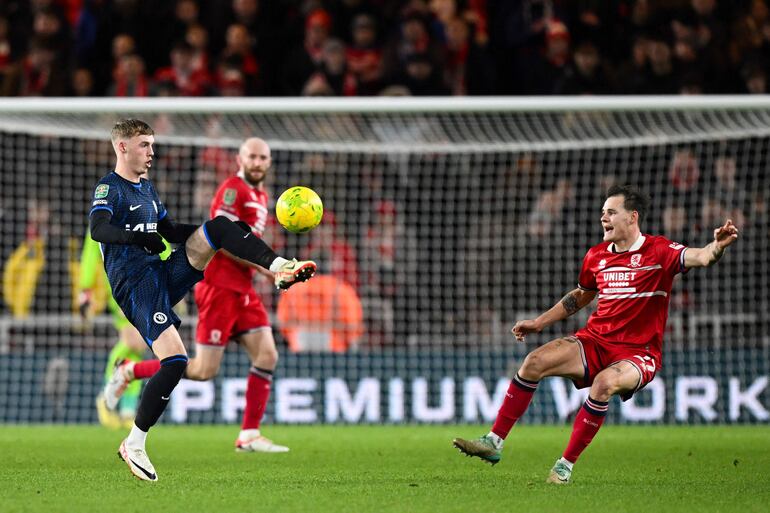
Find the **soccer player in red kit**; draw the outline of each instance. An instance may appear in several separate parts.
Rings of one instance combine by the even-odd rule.
[[[494,465],[500,461],[503,442],[516,422],[526,410],[541,379],[550,375],[570,378],[578,388],[590,387],[589,396],[577,414],[567,448],[552,468],[547,482],[559,484],[569,483],[573,465],[601,427],[612,395],[620,395],[624,402],[653,379],[662,362],[662,338],[668,314],[668,307],[674,276],[691,268],[712,266],[721,258],[726,248],[738,238],[738,231],[730,219],[714,231],[714,240],[703,248],[689,248],[660,236],[641,234],[640,225],[649,207],[650,199],[635,186],[611,186],[602,209],[601,222],[604,232],[603,242],[589,249],[583,261],[577,288],[565,295],[561,301],[535,319],[518,321],[511,331],[520,342],[530,333],[537,333],[558,321],[568,317],[598,298],[597,308],[585,326],[572,335],[553,340],[529,353],[512,381],[490,432],[476,440],[454,439],[453,445],[468,456],[476,456]]]
[[[246,402],[241,431],[234,445],[237,452],[288,452],[290,448],[274,443],[260,433],[260,424],[269,398],[271,384],[278,357],[267,311],[251,285],[256,271],[272,279],[274,275],[270,271],[236,261],[225,254],[216,254],[206,268],[204,278],[195,288],[195,298],[199,312],[196,340],[196,356],[189,361],[184,378],[200,381],[212,379],[218,373],[227,343],[231,340],[238,341],[248,353],[251,361],[246,390]],[[268,218],[268,197],[264,185],[264,180],[271,165],[271,152],[267,143],[260,138],[249,138],[241,145],[237,159],[239,169],[236,175],[225,180],[218,189],[210,206],[210,217],[224,216],[260,238],[263,234]],[[127,382],[152,376],[159,368],[159,360],[148,360],[137,363],[125,361],[116,374]]]

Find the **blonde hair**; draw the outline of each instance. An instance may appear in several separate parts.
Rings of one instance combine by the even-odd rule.
[[[122,119],[116,122],[111,131],[111,140],[114,142],[121,139],[129,139],[136,136],[143,135],[154,135],[153,129],[146,122],[136,119],[129,118],[127,119]]]

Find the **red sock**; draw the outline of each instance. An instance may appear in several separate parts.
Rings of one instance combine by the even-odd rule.
[[[151,377],[158,372],[161,366],[160,360],[155,359],[151,360],[146,360],[136,363],[133,370],[135,379],[143,379]]]
[[[568,445],[563,455],[566,460],[575,463],[583,451],[591,442],[603,423],[608,409],[608,402],[596,401],[589,396],[575,418],[573,429]]]
[[[503,439],[506,438],[513,426],[526,410],[530,403],[538,383],[521,378],[517,373],[513,380],[512,380],[491,431]]]
[[[266,408],[269,398],[272,379],[272,371],[251,366],[248,377],[246,392],[246,404],[243,416],[242,429],[258,429]]]

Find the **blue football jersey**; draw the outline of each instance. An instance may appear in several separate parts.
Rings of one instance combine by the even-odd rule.
[[[109,211],[112,215],[110,224],[128,231],[157,232],[157,223],[166,216],[167,212],[151,182],[142,178],[138,184],[123,178],[113,171],[101,179],[95,188],[92,200],[92,207],[88,215],[99,210]],[[133,244],[112,244],[100,243],[105,268],[110,284],[114,290],[129,281],[132,276],[138,276],[151,263],[160,260],[159,255],[150,255],[142,248]]]

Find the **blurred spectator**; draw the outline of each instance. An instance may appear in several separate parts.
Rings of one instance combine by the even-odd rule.
[[[634,38],[630,48],[630,58],[621,64],[617,70],[617,84],[620,90],[634,94],[638,94],[642,91],[646,84],[647,79],[648,59],[649,52],[648,48],[649,44],[649,39],[644,35],[637,35]]]
[[[383,61],[386,79],[398,79],[409,74],[407,69],[411,58],[416,55],[420,55],[419,60],[423,61],[427,60],[432,74],[440,64],[441,49],[440,45],[431,39],[425,20],[421,15],[414,13],[409,13],[401,21],[399,25],[400,30],[394,39],[389,42],[384,51]]]
[[[342,235],[333,212],[326,210],[321,224],[309,233],[309,240],[307,244],[300,252],[303,259],[314,260],[324,272],[348,283],[357,291],[359,284],[359,275],[356,254],[352,246]]]
[[[226,58],[229,75],[236,58],[240,59],[244,87],[232,80],[226,94],[270,95],[337,94],[340,88],[312,76],[322,67],[324,42],[332,36],[345,40],[348,71],[356,77],[356,95],[373,95],[411,75],[406,65],[414,55],[426,56],[446,88],[441,94],[549,94],[556,90],[564,94],[609,93],[654,94],[767,93],[770,56],[770,11],[767,0],[720,2],[716,0],[678,0],[674,3],[649,0],[573,0],[403,0],[395,3],[382,0],[297,0],[290,2],[270,2],[257,0],[152,2],[136,0],[40,0],[33,2],[14,1],[0,11],[0,78],[9,72],[14,75],[8,86],[13,94],[26,94],[12,85],[21,81],[18,65],[43,45],[52,51],[56,89],[71,91],[70,76],[78,69],[90,68],[94,83],[90,94],[102,95],[115,80],[119,61],[124,55],[137,54],[143,59],[149,77],[175,67],[168,64],[178,41],[185,41],[193,47],[192,70],[199,75],[215,73]],[[181,84],[166,76],[155,87],[156,94],[216,94],[218,85]],[[39,87],[31,87],[32,94],[52,94]]]
[[[94,80],[92,72],[87,68],[78,68],[73,72],[70,85],[71,89],[69,92],[70,96],[83,97],[94,96]]]
[[[339,39],[328,39],[324,44],[320,69],[312,75],[303,88],[302,95],[307,96],[354,96],[357,92],[357,82],[355,76],[348,70],[344,44]]]
[[[108,89],[107,93],[109,96],[122,97],[145,97],[150,95],[150,82],[145,72],[145,65],[143,59],[139,56],[135,54],[128,54],[120,58],[114,80]]]
[[[662,215],[662,222],[663,234],[672,241],[685,242],[688,240],[686,232],[690,225],[687,218],[687,212],[684,206],[678,205],[671,205],[664,208]]]
[[[184,36],[184,40],[193,48],[193,69],[197,71],[208,71],[210,65],[208,48],[209,44],[208,32],[203,25],[195,23],[188,26],[187,30]]]
[[[56,60],[56,51],[49,42],[36,38],[31,43],[27,55],[8,69],[5,75],[2,90],[4,96],[63,96],[67,92],[68,82],[64,71]]]
[[[12,61],[11,45],[8,28],[8,19],[0,14],[0,83],[6,71],[9,67]]]
[[[445,27],[445,45],[446,53],[445,82],[449,87],[452,95],[479,95],[492,94],[495,89],[495,78],[493,61],[485,46],[480,45],[471,37],[470,28],[466,20],[457,17],[447,21]]]
[[[536,202],[534,207],[530,214],[527,226],[527,231],[530,236],[541,239],[554,235],[554,229],[561,224],[565,208],[574,194],[574,190],[572,185],[567,178],[558,180],[555,187],[551,190],[547,190],[541,194]]]
[[[159,69],[155,74],[154,80],[159,83],[172,84],[178,95],[183,96],[204,96],[210,91],[211,83],[211,78],[207,71],[198,69],[197,71],[194,66],[194,55],[192,46],[185,41],[179,41],[174,46],[171,52],[171,66]]]
[[[284,90],[287,94],[296,95],[300,94],[311,75],[317,71],[321,65],[324,44],[329,37],[332,21],[328,13],[320,8],[308,14],[305,23],[305,34],[303,43],[301,47],[297,47],[288,55],[283,67],[283,76]]]
[[[676,75],[671,53],[671,48],[665,39],[660,36],[654,36],[649,39],[647,46],[648,54],[647,56],[649,65],[640,88],[636,93],[641,94],[674,94],[678,92],[679,87],[679,83]]]
[[[443,80],[438,70],[428,54],[424,53],[415,53],[408,56],[404,71],[401,76],[395,79],[394,82],[405,86],[409,89],[411,95],[418,96],[433,96],[449,94],[449,90],[445,85]]]
[[[527,81],[520,78],[527,76],[540,58],[545,28],[549,19],[564,19],[562,13],[557,10],[552,0],[489,0],[490,40],[490,47],[494,49],[496,57],[496,67],[499,72],[500,87],[499,91],[503,94],[524,94],[527,90]],[[552,84],[549,89],[554,89]]]
[[[520,79],[523,83],[521,91],[526,94],[546,94],[551,93],[559,77],[563,76],[566,68],[570,61],[570,34],[565,24],[558,20],[549,20],[546,27],[545,38],[545,43],[541,54],[533,58],[531,71]]]
[[[565,68],[561,77],[557,82],[554,89],[555,94],[577,95],[592,94],[606,94],[611,91],[608,77],[604,71],[602,59],[595,44],[587,40],[578,45],[574,52],[573,63]]]
[[[220,56],[220,61],[228,60],[230,64],[238,63],[239,69],[244,79],[245,87],[246,91],[250,94],[256,94],[259,90],[258,81],[260,73],[259,64],[253,50],[253,41],[245,25],[238,24],[234,24],[227,27],[226,38],[226,44]]]
[[[279,325],[279,329],[288,342],[290,350],[294,352],[344,352],[357,345],[358,341],[364,330],[362,306],[358,295],[350,284],[334,276],[316,274],[312,280],[294,286],[279,297],[276,312]]]
[[[766,68],[761,64],[763,63],[750,60],[742,67],[740,75],[743,82],[742,92],[752,94],[768,94],[767,73]]]
[[[234,97],[245,96],[247,93],[247,81],[242,70],[243,66],[241,60],[237,57],[221,61],[216,72],[216,86],[220,96],[229,96]]]
[[[382,50],[379,45],[376,22],[374,18],[367,14],[359,14],[353,20],[351,30],[351,46],[346,50],[347,67],[356,79],[358,94],[363,95],[374,95],[382,88],[383,66]]]
[[[669,166],[669,183],[673,186],[674,190],[680,193],[686,193],[690,192],[698,185],[700,178],[700,169],[698,160],[692,151],[688,149],[675,151]]]
[[[730,156],[720,156],[714,160],[714,176],[716,180],[714,186],[713,193],[713,197],[728,209],[729,215],[739,228],[745,225],[745,213],[749,207],[749,201],[747,192],[741,186],[737,180],[737,167],[735,158]]]

